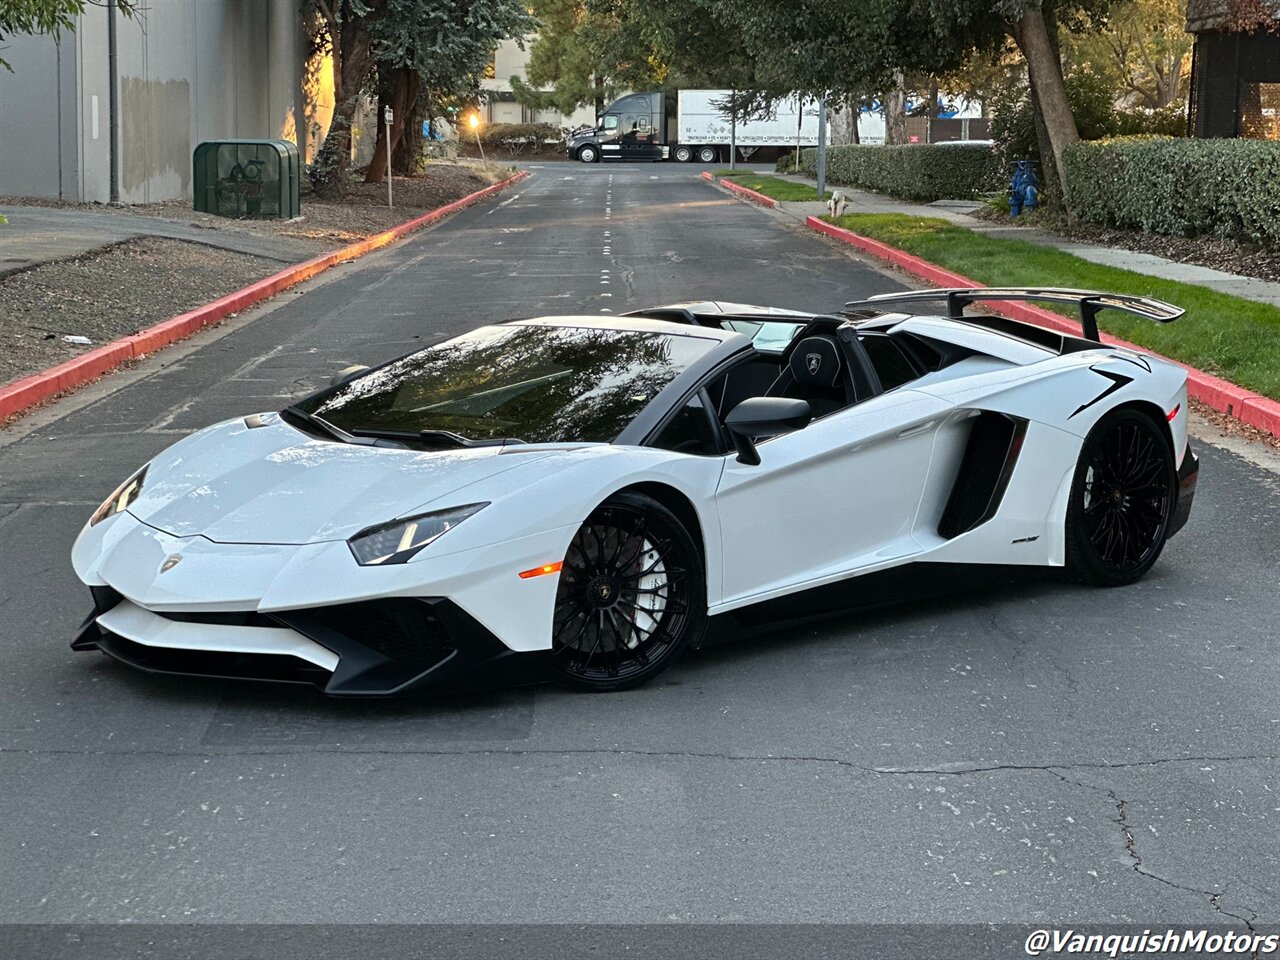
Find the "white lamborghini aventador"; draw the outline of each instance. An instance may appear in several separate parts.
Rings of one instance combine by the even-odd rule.
[[[716,303],[681,304],[614,318],[566,316],[520,320],[481,328],[345,379],[278,412],[258,413],[209,427],[173,445],[125,481],[91,517],[72,549],[76,573],[92,590],[95,608],[72,643],[152,671],[313,683],[332,695],[368,695],[556,677],[581,688],[612,691],[650,680],[715,624],[759,623],[887,597],[920,570],[942,586],[973,570],[1059,568],[1081,582],[1118,586],[1142,577],[1189,515],[1198,464],[1188,445],[1186,373],[1167,361],[1098,343],[1096,312],[1111,307],[1167,323],[1182,312],[1156,301],[1079,291],[983,289],[890,294],[825,315]],[[1034,299],[1078,304],[1086,334],[1080,339],[991,315],[964,316],[965,305],[984,299]],[[946,316],[892,312],[904,303],[946,297]]]

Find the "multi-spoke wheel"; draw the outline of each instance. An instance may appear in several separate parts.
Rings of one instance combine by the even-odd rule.
[[[1161,426],[1140,410],[1122,409],[1104,417],[1084,441],[1068,507],[1066,537],[1066,572],[1077,580],[1107,586],[1116,586],[1134,582],[1150,569],[1164,547],[1175,494],[1176,473],[1170,444]]]
[[[560,679],[576,687],[598,691],[617,690],[642,684],[669,666],[704,627],[706,615],[705,587],[700,550],[680,520],[662,504],[642,494],[624,492],[605,501],[578,530],[567,552],[560,575],[553,626],[553,661]]]

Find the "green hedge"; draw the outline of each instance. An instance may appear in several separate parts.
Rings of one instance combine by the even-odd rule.
[[[563,144],[563,134],[557,126],[547,123],[496,123],[482,126],[480,130],[480,139],[485,146],[497,149],[503,149],[513,156],[525,151],[534,152]],[[468,137],[469,131],[460,131],[462,139],[475,139],[473,134]]]
[[[1218,139],[1119,138],[1075,145],[1064,154],[1073,214],[1082,221],[1103,226],[1139,229],[1151,233],[1189,237],[1207,235],[1280,247],[1280,142]]]
[[[978,198],[1001,188],[1006,180],[1001,162],[991,146],[979,144],[915,144],[896,146],[853,145],[832,147],[827,150],[826,176],[829,184],[844,185],[876,191],[907,200],[926,202],[942,199],[961,199]],[[816,149],[801,150],[801,171],[809,176],[816,176]],[[792,160],[788,158],[779,163],[779,169],[789,172]]]

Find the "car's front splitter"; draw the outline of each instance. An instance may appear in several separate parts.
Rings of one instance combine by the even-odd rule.
[[[458,692],[538,682],[547,678],[548,652],[520,653],[511,650],[456,604],[447,598],[391,598],[274,613],[152,614],[186,626],[191,631],[237,629],[250,638],[255,630],[288,631],[337,655],[337,665],[331,671],[299,657],[280,653],[248,652],[232,643],[220,649],[149,645],[106,628],[98,619],[128,601],[110,587],[94,587],[94,609],[71,643],[73,650],[99,650],[120,661],[149,672],[222,678],[311,684],[333,696],[381,696],[402,694]]]

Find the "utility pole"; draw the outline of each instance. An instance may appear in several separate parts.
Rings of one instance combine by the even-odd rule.
[[[825,92],[819,99],[817,170],[817,199],[822,200],[825,192],[827,129],[826,118]]]
[[[731,170],[736,169],[736,89],[731,92],[731,103],[730,114],[731,126],[729,167]]]

